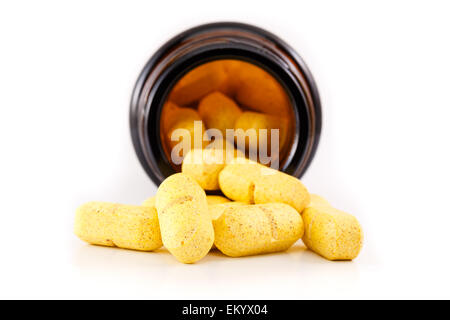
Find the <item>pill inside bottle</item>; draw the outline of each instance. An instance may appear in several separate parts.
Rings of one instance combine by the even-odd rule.
[[[165,156],[171,164],[175,171],[179,171],[180,163],[190,149],[207,148],[223,148],[230,145],[240,151],[247,157],[259,161],[266,165],[277,165],[284,160],[289,149],[293,142],[293,131],[295,127],[295,117],[289,96],[281,83],[267,71],[260,67],[245,61],[233,59],[221,59],[197,66],[182,76],[175,84],[168,95],[161,112],[160,123],[160,135]]]

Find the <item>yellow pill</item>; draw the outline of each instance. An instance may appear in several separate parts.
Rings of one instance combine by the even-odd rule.
[[[203,121],[200,126],[195,126],[195,121],[202,121],[201,118],[197,111],[192,109],[186,108],[179,108],[173,115],[173,119],[167,122],[167,126],[169,129],[166,137],[168,141],[171,148],[172,148],[183,140],[184,136],[177,137],[179,136],[173,132],[178,129],[183,129],[187,130],[188,136],[190,140],[190,148],[194,148],[195,144],[195,137],[201,141],[202,145],[204,144],[203,139],[203,134],[206,130]]]
[[[187,175],[182,173],[177,173],[167,178],[159,187],[156,196],[156,205],[161,231],[162,240],[164,245],[178,261],[185,263],[193,263],[203,258],[211,248],[214,240],[214,232],[205,194],[204,190],[193,179]]]
[[[227,203],[231,201],[225,197],[217,195],[207,195],[207,200],[208,206],[214,205],[217,204]]]
[[[329,202],[324,198],[316,194],[310,194],[310,202],[308,206],[331,206]]]
[[[231,201],[227,201],[229,202],[217,203],[209,204],[209,209],[211,217],[213,221],[218,219],[223,213],[227,208],[245,205],[247,205],[247,204],[243,202]]]
[[[193,149],[188,152],[182,162],[182,172],[194,178],[204,190],[219,190],[219,185],[218,178],[219,174],[224,167],[226,163],[231,161],[236,156],[243,156],[242,152],[235,149],[233,145],[227,142],[223,143],[222,140],[222,147],[214,148],[216,147],[209,148],[209,146],[205,149]]]
[[[274,202],[278,202],[287,204],[291,206],[301,213],[306,206],[310,201],[310,197],[306,188],[299,179],[279,171],[269,168],[250,160],[238,158],[226,165],[219,175],[219,185],[224,195],[232,200],[258,204]]]
[[[158,219],[157,212],[155,207],[149,207],[126,205],[102,202],[89,202],[79,207],[76,212],[75,223],[75,234],[81,239],[91,244],[107,246],[116,246],[122,248],[146,251],[151,251],[160,248],[162,244]]]
[[[242,61],[236,60],[220,60],[219,62],[222,64],[226,74],[226,78],[224,82],[218,87],[218,90],[226,95],[231,98],[234,98],[236,91],[239,86],[239,70],[248,63]]]
[[[226,197],[235,201],[247,203],[254,203],[254,190],[255,186],[254,181],[258,179],[260,167],[256,163],[246,159],[240,159],[241,161],[234,161],[226,165],[219,174],[219,185],[221,190]]]
[[[213,221],[213,226],[214,224],[214,220],[218,219],[227,208],[243,205],[247,205],[245,203],[241,202],[239,202],[231,201],[227,199],[227,202],[221,202],[223,203],[213,201],[211,204],[208,199],[208,206],[211,218]],[[213,243],[212,249],[216,248],[216,247]],[[227,198],[221,197],[225,199]]]
[[[184,141],[185,138],[188,139],[189,146],[185,145],[187,150],[183,149],[183,150],[178,149],[178,153],[176,155],[183,158],[189,149],[195,148],[195,135],[196,133],[201,142],[201,147],[205,146],[202,140],[203,133],[206,129],[203,123],[203,121],[200,126],[195,126],[195,121],[201,121],[201,118],[197,111],[191,108],[183,108],[170,101],[169,101],[164,104],[161,114],[160,127],[161,125],[160,135],[163,142],[163,147],[167,155],[171,156],[171,152],[174,147]],[[185,132],[175,131],[178,129],[185,129]]]
[[[160,123],[161,127],[161,131],[166,135],[174,124],[184,118],[189,117],[198,120],[199,118],[198,114],[194,109],[186,108],[181,108],[174,103],[169,101],[164,104],[161,113]]]
[[[214,149],[195,149],[188,152],[182,163],[182,172],[190,176],[197,181],[198,184],[205,190],[219,190],[218,176],[225,164],[224,160],[220,159],[222,152]]]
[[[220,92],[216,91],[204,97],[200,102],[198,107],[198,111],[208,129],[217,129],[221,131],[223,138],[226,138],[226,129],[233,129],[235,124],[236,119],[243,113],[234,101]]]
[[[174,130],[174,128],[181,127],[177,124],[184,122],[188,122],[201,121],[201,118],[197,111],[193,109],[189,108],[183,108],[179,107],[175,109],[172,106],[172,109],[169,108],[167,114],[165,114],[165,116],[167,115],[167,119],[165,119],[165,123],[164,125],[168,130],[169,131]]]
[[[269,203],[258,205],[246,205],[230,206],[224,210],[222,214],[213,221],[215,234],[215,246],[223,253],[232,257],[238,257],[286,250],[302,237],[304,231],[302,219],[298,212],[288,205],[280,203]]]
[[[204,64],[194,69],[189,72],[179,80],[170,93],[169,99],[179,105],[189,105],[199,100],[210,92],[217,90],[226,79],[227,76],[223,66],[219,61]]]
[[[156,207],[155,206],[156,197],[154,196],[151,197],[145,200],[142,204],[142,206],[152,207]]]
[[[303,211],[302,215],[305,226],[305,233],[302,240],[308,248],[329,260],[351,260],[356,258],[361,250],[363,239],[363,234],[361,226],[355,217],[345,212],[333,208],[322,199],[318,201],[313,196],[313,202]]]
[[[254,65],[247,63],[245,63],[238,69],[236,91],[235,98],[239,105],[248,108],[252,110],[283,117],[289,115],[290,104],[288,96],[283,88],[277,80],[266,71]]]
[[[263,146],[269,151],[271,150],[272,134],[272,130],[278,129],[278,150],[276,151],[282,150],[286,141],[288,121],[284,118],[276,116],[255,112],[251,112],[243,112],[237,119],[234,126],[237,144],[240,141],[245,141],[245,148],[249,149],[249,142],[247,130],[252,129],[254,130],[256,138],[255,140],[257,144],[254,146],[256,151]],[[264,140],[260,139],[261,134],[265,138]],[[265,132],[259,130],[265,130],[266,134],[262,134]]]

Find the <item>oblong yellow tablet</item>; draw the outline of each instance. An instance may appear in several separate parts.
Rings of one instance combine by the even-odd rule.
[[[235,71],[238,84],[236,86],[235,100],[242,106],[256,111],[279,116],[286,116],[289,114],[290,104],[289,98],[281,84],[271,75],[266,71],[256,66],[249,63],[241,63],[240,68],[236,68],[237,72]]]
[[[259,165],[255,162],[245,159],[240,159],[240,162],[234,161],[226,165],[219,174],[219,185],[221,190],[227,198],[237,201],[252,204],[254,203],[254,196],[255,182],[258,178],[260,170]]]
[[[310,194],[310,202],[308,206],[331,206],[331,204],[324,198],[316,194]]]
[[[218,219],[227,208],[243,205],[247,204],[242,202],[231,201],[227,199],[228,200],[227,202],[223,202],[211,201],[211,204],[209,200],[208,201],[208,206],[211,218],[213,221],[213,226],[214,224],[214,220]],[[216,248],[215,244],[214,246],[213,244],[212,249]],[[221,197],[225,199],[227,198]],[[206,196],[209,197],[211,196]]]
[[[215,91],[204,97],[200,102],[198,107],[198,111],[208,129],[214,128],[221,131],[223,138],[226,138],[226,129],[233,129],[237,118],[241,115],[242,111],[234,101],[222,93],[217,91]]]
[[[225,197],[218,195],[207,195],[207,200],[208,206],[214,205],[216,204],[227,203],[232,201],[230,200]]]
[[[316,198],[302,213],[305,226],[305,233],[302,240],[308,248],[329,260],[351,260],[357,257],[361,249],[363,241],[363,232],[361,226],[355,217],[345,212],[335,209],[321,199]]]
[[[286,250],[302,237],[304,231],[302,219],[299,213],[293,208],[288,205],[280,203],[269,203],[258,205],[237,205],[227,207],[220,216],[213,220],[215,235],[215,245],[223,254],[233,257],[245,256]]]
[[[188,105],[197,101],[212,91],[217,90],[226,79],[227,75],[224,69],[223,64],[218,61],[208,63],[204,64],[190,71],[177,82],[169,95],[169,99],[179,105]]]
[[[245,147],[248,148],[249,144],[248,139],[247,130],[251,129],[255,130],[257,139],[257,147],[261,147],[264,143],[267,149],[265,150],[271,150],[272,134],[272,130],[278,129],[278,150],[282,150],[286,141],[287,135],[287,129],[288,123],[287,119],[277,116],[265,114],[257,112],[246,111],[239,115],[235,122],[234,128],[235,130],[236,141],[243,139],[246,143]],[[261,140],[260,138],[263,131],[260,130],[266,130],[266,140]]]
[[[211,217],[213,221],[218,219],[223,213],[225,210],[231,207],[241,206],[243,205],[247,205],[247,204],[243,202],[233,201],[227,201],[229,202],[217,203],[209,204],[209,210]]]
[[[76,212],[74,232],[79,238],[91,244],[107,246],[116,246],[122,248],[146,251],[156,250],[162,246],[160,231],[157,213],[155,207],[148,207],[118,204],[103,202],[89,202],[79,207]]]
[[[172,109],[168,108],[167,116],[165,112],[164,116],[166,116],[165,123],[164,124],[165,128],[169,131],[174,129],[174,127],[180,127],[177,123],[186,122],[192,122],[196,120],[200,122],[201,118],[197,111],[193,109],[181,107],[175,108],[172,107]],[[170,101],[167,105],[169,106],[171,105]]]
[[[214,232],[205,194],[204,190],[188,175],[181,173],[177,173],[167,178],[159,187],[156,196],[156,206],[160,225],[162,240],[164,245],[178,261],[185,263],[193,263],[203,258],[211,248],[214,240]]]
[[[199,147],[203,147],[204,145],[202,137],[206,129],[200,116],[196,110],[191,108],[180,107],[171,101],[167,101],[162,108],[160,120],[160,135],[166,155],[171,157],[171,153],[174,147],[180,144],[180,148],[177,149],[178,153],[175,155],[178,157],[183,158],[187,152],[189,150],[195,147],[195,134],[200,141]],[[189,145],[187,145],[181,150],[181,146],[185,145],[180,142],[189,142]],[[195,121],[197,121],[201,124],[199,126],[195,126]],[[182,133],[181,131],[176,129],[185,129]]]
[[[156,207],[155,206],[156,197],[154,196],[151,197],[145,200],[142,204],[142,206],[152,207]]]
[[[205,190],[219,190],[219,185],[218,178],[219,174],[226,164],[227,162],[231,162],[236,156],[244,156],[243,153],[235,149],[234,146],[225,140],[222,140],[222,145],[216,148],[213,146],[212,148],[208,147],[204,149],[194,149],[189,151],[184,158],[182,164],[182,172],[189,175],[196,180],[199,185]]]
[[[195,145],[195,138],[199,139],[202,147],[205,143],[203,141],[203,134],[206,129],[202,120],[200,116],[197,111],[192,109],[186,108],[178,108],[176,112],[173,113],[173,118],[167,121],[166,125],[165,125],[168,129],[167,133],[166,138],[171,149],[180,142],[184,140],[184,136],[177,137],[179,136],[174,132],[178,129],[183,129],[187,130],[188,136],[190,140],[190,148],[193,149]],[[196,121],[201,121],[200,126],[195,126]]]
[[[227,59],[225,60],[221,60],[217,61],[222,64],[226,74],[226,80],[219,86],[218,91],[223,93],[229,97],[234,99],[236,91],[239,86],[239,70],[248,63],[238,60],[231,60]]]
[[[300,213],[310,203],[310,197],[306,188],[299,179],[279,171],[264,166],[253,161],[239,158],[226,165],[219,175],[219,185],[224,195],[232,200],[258,204],[274,202],[278,202],[287,204],[293,207]]]
[[[197,113],[194,109],[186,108],[181,108],[177,105],[171,101],[167,101],[164,105],[161,111],[160,124],[163,135],[166,136],[173,125],[181,119],[187,117],[189,117],[195,120],[199,120],[199,117]]]

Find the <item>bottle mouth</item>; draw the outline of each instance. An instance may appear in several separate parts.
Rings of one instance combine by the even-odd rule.
[[[311,162],[318,144],[321,128],[321,110],[319,96],[313,78],[301,58],[288,46],[282,41],[264,30],[248,25],[233,23],[215,23],[201,26],[185,31],[168,42],[150,59],[138,79],[132,97],[130,113],[130,126],[133,143],[138,157],[143,167],[152,180],[158,185],[167,177],[180,170],[180,165],[173,160],[171,151],[172,145],[166,139],[170,133],[164,126],[168,101],[174,102],[177,107],[198,111],[198,107],[201,100],[217,91],[229,97],[246,113],[252,112],[257,114],[246,114],[247,121],[259,122],[254,119],[260,117],[264,123],[275,117],[286,119],[288,123],[287,143],[279,149],[278,169],[294,176],[301,177]],[[181,82],[199,69],[209,65],[217,65],[226,61],[234,61],[244,66],[252,66],[280,85],[288,100],[288,110],[276,110],[277,106],[272,103],[272,110],[264,109],[264,99],[256,94],[241,89],[238,98],[235,93],[229,94],[221,89],[207,90],[196,97],[188,97],[177,89]],[[188,87],[184,92],[193,92],[192,87]],[[247,145],[246,156],[250,155],[247,141]],[[249,81],[256,81],[250,77]],[[253,83],[254,88],[259,87]]]
[[[179,172],[183,157],[192,149],[228,148],[227,154],[232,155],[235,151],[240,155],[278,170],[286,163],[298,140],[295,134],[298,121],[292,99],[282,83],[260,66],[238,59],[218,59],[192,68],[179,79],[170,89],[161,109],[159,125],[160,140],[166,161],[170,163],[175,171]],[[215,163],[224,164],[232,159],[215,157]]]

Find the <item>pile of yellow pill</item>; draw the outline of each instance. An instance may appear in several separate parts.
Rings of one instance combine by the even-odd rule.
[[[184,171],[171,175],[159,186],[156,195],[146,200],[139,206],[125,205],[100,202],[91,202],[83,205],[77,209],[75,221],[75,234],[81,239],[91,244],[146,251],[153,251],[163,246],[179,261],[185,263],[194,263],[205,257],[212,248],[218,248],[225,256],[236,257],[284,251],[301,239],[307,248],[329,260],[351,260],[357,257],[361,249],[363,237],[361,226],[355,217],[332,207],[326,200],[309,192],[299,179],[236,155],[231,163],[222,165],[217,168],[201,168],[203,164],[187,165],[182,167]],[[224,195],[206,195],[205,190],[212,186],[218,186]],[[186,99],[185,95],[180,92],[180,99]]]
[[[168,160],[178,173],[169,176],[159,187],[156,194],[138,206],[99,202],[91,202],[78,207],[75,220],[75,234],[81,239],[91,244],[145,251],[153,251],[163,246],[179,261],[185,263],[194,263],[205,257],[212,248],[219,250],[226,256],[236,257],[285,251],[301,239],[308,249],[329,260],[351,260],[357,257],[361,249],[363,236],[361,226],[354,216],[333,208],[326,200],[309,192],[299,179],[269,167],[269,163],[262,160],[264,151],[270,151],[270,160],[281,161],[292,143],[294,120],[290,99],[280,83],[267,71],[250,63],[236,60],[217,60],[200,65],[183,75],[171,89],[160,113],[160,141]],[[188,148],[180,147],[180,142],[189,144]],[[250,137],[248,132],[258,132],[257,136]],[[179,157],[180,162],[172,160],[174,154]],[[257,152],[256,158],[251,156],[252,152]],[[202,139],[195,139],[199,134]]]

